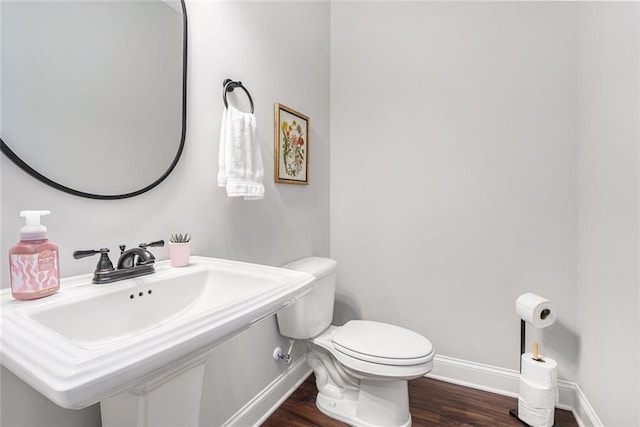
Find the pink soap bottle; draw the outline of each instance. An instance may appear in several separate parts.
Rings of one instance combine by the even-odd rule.
[[[22,211],[19,215],[26,218],[26,225],[20,229],[20,241],[9,250],[10,263],[11,289],[13,297],[18,300],[27,300],[41,298],[56,293],[59,288],[59,258],[57,245],[47,239],[47,228],[39,223],[41,216],[50,214],[50,211]]]

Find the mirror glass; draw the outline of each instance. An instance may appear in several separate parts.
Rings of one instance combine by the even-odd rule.
[[[182,1],[141,0],[123,1],[12,1],[2,0],[0,4],[1,30],[1,111],[0,134],[3,144],[24,162],[38,173],[60,185],[90,195],[107,196],[94,198],[122,198],[154,184],[159,178],[164,179],[175,165],[184,145],[186,56],[186,20]]]

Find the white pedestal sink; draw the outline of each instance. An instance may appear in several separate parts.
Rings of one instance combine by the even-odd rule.
[[[91,275],[62,279],[60,293],[40,300],[15,302],[7,289],[0,292],[1,316],[0,353],[2,365],[57,404],[65,408],[79,409],[101,401],[104,426],[197,426],[204,369],[208,353],[218,344],[295,301],[312,289],[314,277],[308,274],[279,268],[203,257],[191,257],[191,265],[183,268],[171,268],[167,262],[158,263],[155,274],[104,285],[90,284]]]

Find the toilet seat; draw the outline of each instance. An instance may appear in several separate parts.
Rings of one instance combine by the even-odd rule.
[[[430,341],[416,332],[397,326],[379,322],[360,320],[353,320],[348,322],[337,331],[332,339],[334,349],[345,355],[365,362],[395,366],[402,366],[417,365],[429,362],[433,357],[433,347]]]
[[[422,377],[433,369],[433,359],[435,352],[432,345],[427,339],[412,331],[392,325],[376,322],[364,321],[351,321],[341,327],[331,326],[317,336],[309,340],[310,344],[319,346],[329,351],[346,371],[359,378],[406,380]],[[414,346],[410,343],[406,346],[405,340],[423,344]],[[386,333],[399,332],[396,336],[390,338]],[[385,336],[388,341],[382,341],[381,336]],[[345,327],[347,332],[340,334]],[[334,341],[337,335],[338,344]],[[379,353],[377,356],[368,353]],[[417,339],[412,334],[419,335]],[[392,347],[389,343],[397,345]],[[357,324],[349,326],[353,322]]]

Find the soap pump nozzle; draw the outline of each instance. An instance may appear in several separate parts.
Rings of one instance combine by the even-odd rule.
[[[40,221],[41,216],[47,215],[51,214],[49,210],[25,210],[20,212],[20,216],[26,218],[26,223],[20,230],[20,240],[39,240],[47,238],[47,229]]]

